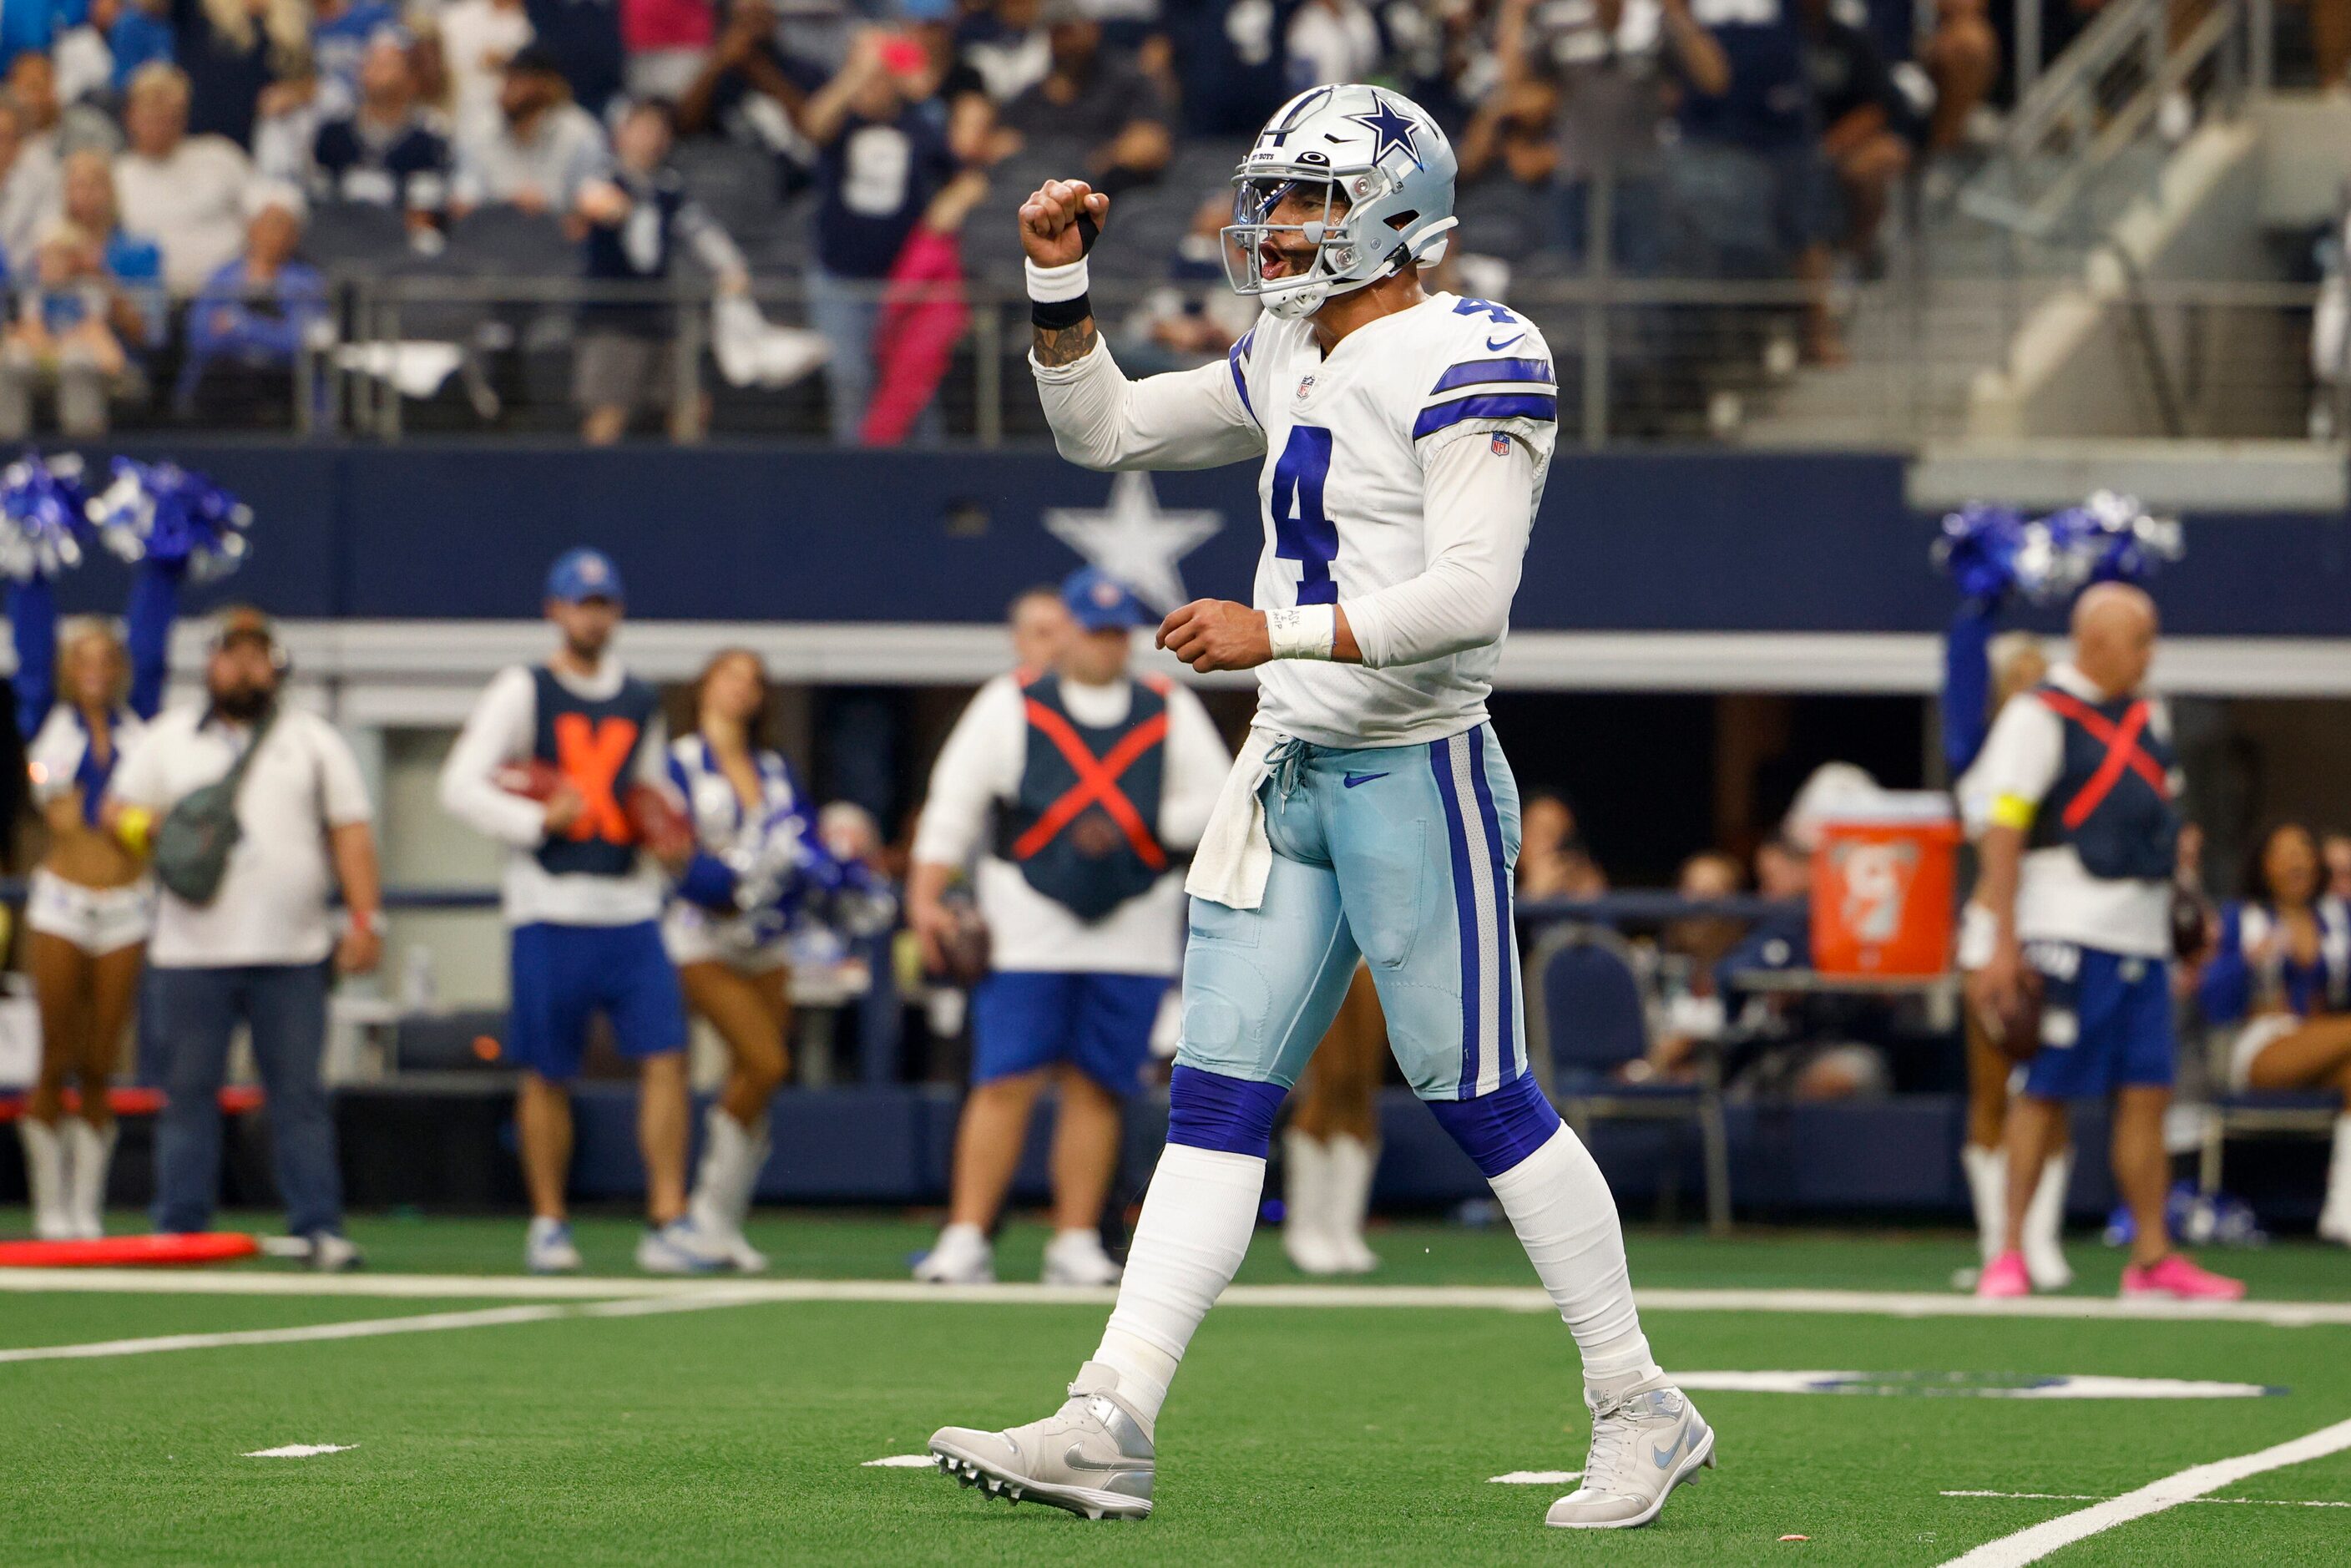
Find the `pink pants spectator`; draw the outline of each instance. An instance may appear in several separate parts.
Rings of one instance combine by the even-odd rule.
[[[960,287],[963,281],[958,235],[918,227],[910,235],[893,265],[874,339],[875,382],[859,433],[862,445],[884,446],[900,444],[935,392],[948,367],[954,347],[968,325],[970,313]]]

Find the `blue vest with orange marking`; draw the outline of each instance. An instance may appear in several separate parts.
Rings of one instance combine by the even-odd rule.
[[[1150,890],[1169,868],[1169,857],[1156,837],[1167,721],[1165,684],[1154,680],[1134,682],[1128,715],[1119,726],[1098,728],[1077,723],[1063,703],[1058,676],[1045,675],[1026,684],[1027,755],[1019,794],[998,813],[997,853],[1019,866],[1029,883],[1088,922],[1102,919],[1123,903]]]
[[[638,837],[622,804],[628,786],[637,778],[638,757],[659,699],[653,686],[633,676],[624,677],[619,690],[608,699],[588,699],[572,691],[545,665],[533,668],[536,706],[533,756],[556,766],[583,796],[587,805],[566,835],[548,840],[537,852],[538,860],[552,874],[629,875],[638,858]]]
[[[2168,880],[2174,873],[2180,815],[2174,800],[2177,755],[2152,725],[2152,709],[2147,699],[2128,697],[2094,704],[2052,685],[2043,685],[2032,695],[2062,720],[2064,750],[2061,773],[2035,813],[2030,843],[2033,849],[2072,844],[2093,877],[2118,880]]]

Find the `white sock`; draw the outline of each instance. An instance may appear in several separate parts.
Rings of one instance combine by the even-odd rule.
[[[1282,1134],[1285,1170],[1283,1222],[1286,1239],[1290,1236],[1328,1232],[1331,1216],[1331,1155],[1324,1142],[1293,1126]]]
[[[1332,1232],[1344,1246],[1362,1249],[1370,1196],[1379,1156],[1378,1145],[1343,1133],[1332,1136],[1327,1143],[1328,1213]]]
[[[1116,1304],[1093,1360],[1119,1373],[1118,1393],[1133,1405],[1149,1434],[1191,1336],[1238,1268],[1247,1251],[1263,1187],[1267,1161],[1259,1157],[1170,1144],[1160,1156],[1135,1228]]]
[[[2062,1244],[2065,1197],[2074,1156],[2070,1147],[2059,1150],[2043,1166],[2026,1211],[2022,1239],[2029,1267],[2043,1274],[2070,1274],[2064,1259]]]
[[[70,1185],[68,1147],[59,1135],[59,1126],[26,1116],[19,1120],[18,1132],[25,1156],[35,1234],[40,1239],[66,1239],[71,1237],[72,1226],[69,1206]]]
[[[2336,1117],[2333,1128],[2333,1141],[2322,1217],[2333,1219],[2339,1225],[2351,1225],[2351,1113]]]
[[[2006,1155],[2001,1147],[1985,1148],[1967,1142],[1961,1149],[1962,1165],[1970,1193],[1982,1262],[1989,1264],[2004,1249],[2006,1221]]]
[[[68,1217],[77,1235],[87,1239],[103,1236],[103,1215],[109,1171],[117,1134],[116,1125],[110,1120],[102,1132],[88,1120],[78,1117],[65,1120],[60,1125],[71,1152],[68,1168]]]
[[[1587,1386],[1601,1395],[1621,1393],[1661,1374],[1638,1323],[1615,1205],[1604,1177],[1573,1131],[1562,1124],[1546,1143],[1517,1166],[1489,1180],[1543,1284],[1578,1343]]]
[[[738,1234],[748,1211],[754,1188],[767,1152],[765,1118],[747,1129],[716,1103],[706,1112],[705,1146],[690,1206],[697,1228],[723,1234]]]

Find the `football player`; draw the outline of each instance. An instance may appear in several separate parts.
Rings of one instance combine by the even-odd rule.
[[[1550,1510],[1552,1526],[1612,1529],[1647,1523],[1677,1484],[1715,1461],[1715,1433],[1654,1362],[1635,1310],[1616,1210],[1603,1176],[1528,1072],[1510,902],[1520,798],[1485,707],[1556,430],[1556,381],[1541,333],[1506,307],[1423,289],[1454,225],[1455,153],[1426,111],[1387,89],[1341,84],[1301,92],[1269,121],[1237,172],[1235,222],[1225,230],[1230,281],[1264,311],[1222,362],[1130,382],[1101,340],[1087,296],[1087,251],[1109,215],[1109,199],[1080,181],[1047,181],[1019,211],[1033,310],[1033,371],[1061,454],[1100,470],[1195,468],[1256,460],[1266,534],[1251,604],[1197,600],[1166,617],[1158,638],[1196,671],[1258,669],[1261,705],[1196,856],[1169,1139],[1145,1199],[1109,1327],[1055,1416],[1004,1432],[943,1428],[930,1444],[943,1469],[967,1483],[1094,1517],[1144,1517],[1152,1510],[1155,1419],[1190,1337],[1242,1260],[1254,1227],[1275,1111],[1338,1009],[1360,956],[1369,964],[1404,1076],[1487,1176],[1579,1346],[1593,1432],[1582,1486]]]

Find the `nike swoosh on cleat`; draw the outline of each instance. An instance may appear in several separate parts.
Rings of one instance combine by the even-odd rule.
[[[1527,334],[1522,332],[1515,336],[1498,341],[1488,339],[1485,347],[1489,351],[1496,351],[1523,340]]]
[[[1351,789],[1360,785],[1389,776],[1386,772],[1364,774],[1347,773],[1343,778],[1343,787]]]
[[[1063,1461],[1066,1467],[1072,1470],[1105,1473],[1139,1470],[1142,1467],[1134,1459],[1123,1458],[1108,1462],[1092,1460],[1084,1456],[1078,1447],[1072,1446],[1064,1455]]]
[[[1652,1456],[1656,1468],[1663,1469],[1668,1468],[1673,1462],[1677,1452],[1691,1435],[1689,1429],[1686,1428],[1683,1432],[1677,1435],[1675,1440],[1661,1449],[1652,1447]]]

